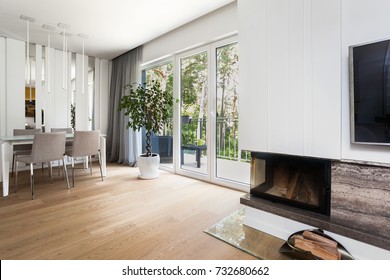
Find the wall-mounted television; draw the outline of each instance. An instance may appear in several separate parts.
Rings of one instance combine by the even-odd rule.
[[[351,142],[359,144],[390,145],[390,39],[381,41],[363,44],[349,47],[350,69],[350,93],[351,127]]]

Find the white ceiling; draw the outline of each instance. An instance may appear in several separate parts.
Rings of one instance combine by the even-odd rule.
[[[81,53],[83,39],[76,35],[81,33],[89,36],[84,41],[86,54],[92,56],[110,60],[127,51],[212,11],[235,0],[60,0],[0,0],[0,36],[27,41],[27,24],[25,20],[20,19],[21,14],[35,19],[35,23],[30,23],[30,42],[47,46],[48,38],[48,31],[42,28],[43,23],[57,28],[51,35],[51,46],[62,50],[63,36],[59,35],[64,29],[57,27],[58,23],[63,23],[70,26],[66,31],[68,34],[68,51]]]

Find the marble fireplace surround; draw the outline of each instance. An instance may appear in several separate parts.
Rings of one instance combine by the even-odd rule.
[[[332,161],[331,172],[331,212],[329,217],[324,215],[269,201],[247,194],[241,198],[241,204],[251,208],[274,214],[284,218],[323,229],[330,232],[390,251],[390,165],[386,164],[368,162],[343,160],[341,161]]]

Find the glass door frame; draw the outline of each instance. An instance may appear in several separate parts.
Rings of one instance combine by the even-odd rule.
[[[231,44],[238,43],[238,36],[234,35],[208,44],[203,46],[192,49],[175,55],[174,66],[174,98],[180,101],[174,106],[174,116],[173,120],[174,130],[174,137],[173,141],[174,153],[174,172],[181,175],[188,176],[193,178],[210,182],[231,188],[243,191],[249,191],[249,184],[240,183],[217,177],[217,160],[216,155],[217,131],[216,133],[217,125],[217,103],[216,99],[217,65],[216,66],[217,60],[216,52],[218,48]],[[181,133],[180,129],[181,125],[181,110],[180,105],[181,107],[181,69],[180,60],[203,52],[207,52],[208,62],[207,70],[208,70],[207,123],[206,127],[207,149],[207,174],[203,174],[189,171],[181,168]]]
[[[241,183],[234,181],[217,177],[217,115],[217,49],[231,44],[238,43],[238,36],[234,35],[214,42],[210,44],[210,69],[211,73],[210,78],[210,86],[209,103],[212,109],[210,113],[210,125],[213,125],[210,129],[210,136],[209,141],[213,143],[213,147],[209,150],[210,158],[211,174],[210,178],[210,182],[218,185],[222,185],[231,188],[247,192],[249,191],[249,184]]]
[[[176,55],[175,57],[174,72],[174,99],[179,101],[174,108],[174,138],[173,145],[175,153],[174,154],[174,169],[175,173],[186,176],[194,178],[199,180],[210,181],[211,177],[210,176],[211,173],[209,155],[210,150],[209,146],[210,138],[210,132],[211,126],[210,121],[210,91],[208,92],[207,107],[207,116],[206,114],[207,121],[206,125],[207,153],[207,170],[206,174],[194,172],[181,168],[181,99],[181,60],[195,55],[197,54],[206,52],[208,61],[207,66],[207,71],[208,75],[207,84],[208,89],[210,89],[210,45],[206,45],[200,47],[189,50]]]

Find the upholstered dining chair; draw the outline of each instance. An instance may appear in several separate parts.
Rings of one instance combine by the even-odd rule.
[[[34,136],[32,147],[31,155],[20,156],[16,158],[15,177],[15,191],[17,190],[18,170],[18,163],[22,162],[30,165],[30,182],[32,195],[32,199],[36,198],[35,197],[34,182],[33,165],[36,163],[44,163],[49,162],[51,180],[52,180],[51,161],[62,160],[65,175],[67,183],[67,187],[69,188],[69,184],[67,171],[65,161],[65,150],[66,134],[65,132],[51,133],[45,133],[37,132]]]
[[[51,132],[66,132],[68,134],[73,133],[73,129],[71,128],[51,128]]]
[[[67,134],[71,134],[73,133],[73,129],[71,128],[51,128],[51,132],[65,132]],[[71,140],[67,140],[66,143],[66,150],[70,150],[72,146],[73,141]]]
[[[15,158],[20,155],[27,155],[31,154],[32,144],[19,144],[13,146],[13,152],[12,167],[12,171],[11,176],[13,176],[15,168]],[[30,135],[34,135],[35,132],[41,132],[41,129],[14,129],[13,131],[13,135],[15,136]]]
[[[51,132],[65,132],[67,134],[71,134],[73,133],[73,129],[71,128],[51,128]],[[71,140],[67,140],[66,143],[66,148],[65,146],[66,151],[72,149],[72,145],[73,141]],[[61,170],[60,162],[59,160],[58,163],[58,174],[60,174],[60,168]]]
[[[74,187],[75,177],[75,169],[74,162],[77,157],[87,157],[89,163],[90,169],[90,173],[92,176],[92,156],[97,155],[100,169],[101,178],[103,182],[103,176],[101,164],[100,147],[100,130],[86,131],[82,131],[76,130],[74,133],[73,143],[72,150],[66,151],[66,155],[72,158],[72,187]]]

